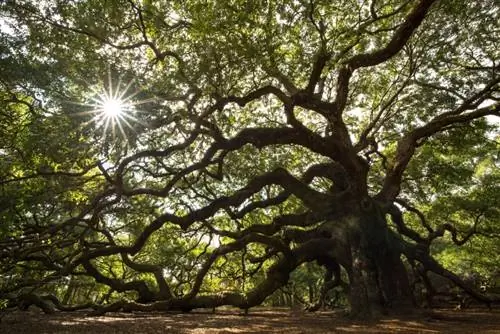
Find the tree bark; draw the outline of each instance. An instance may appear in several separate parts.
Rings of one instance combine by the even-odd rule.
[[[351,307],[350,313],[352,317],[366,319],[375,318],[384,314],[392,313],[409,312],[415,307],[414,305],[407,272],[401,258],[401,252],[398,241],[388,227],[387,222],[379,206],[374,202],[367,202],[359,216],[351,220],[349,240],[350,244],[350,265],[347,269],[349,280],[349,299]]]

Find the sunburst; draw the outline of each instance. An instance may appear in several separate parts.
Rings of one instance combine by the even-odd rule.
[[[125,107],[122,100],[118,100],[111,98],[113,99],[108,99],[103,103],[102,107],[103,111],[107,117],[116,117],[118,116],[124,111]]]
[[[103,136],[107,137],[110,131],[114,139],[118,132],[124,137],[126,137],[125,127],[133,129],[132,123],[140,121],[135,116],[137,112],[137,106],[146,103],[151,102],[151,99],[145,100],[136,100],[135,98],[140,91],[130,93],[130,89],[134,81],[132,80],[126,84],[122,84],[121,78],[115,85],[109,73],[107,89],[104,84],[100,90],[94,90],[93,96],[88,103],[79,104],[91,109],[79,114],[92,115],[92,118],[84,124],[94,124],[97,130],[102,129]]]

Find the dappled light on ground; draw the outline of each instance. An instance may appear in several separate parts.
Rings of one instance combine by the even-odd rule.
[[[482,309],[460,311],[448,310],[437,310],[412,316],[396,317],[388,317],[377,321],[365,322],[353,321],[343,316],[341,311],[312,313],[292,312],[284,310],[253,310],[246,316],[238,311],[230,310],[219,310],[214,313],[209,312],[177,313],[119,313],[98,317],[89,317],[80,312],[45,315],[35,311],[16,312],[5,315],[0,323],[0,332],[5,334],[16,333],[98,333],[102,334],[113,333],[274,333],[404,333],[500,333],[500,310],[489,311]]]

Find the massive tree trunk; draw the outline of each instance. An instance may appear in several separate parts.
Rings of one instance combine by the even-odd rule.
[[[352,218],[349,225],[349,239],[350,263],[346,268],[349,278],[349,299],[351,307],[351,316],[361,318],[369,318],[392,312],[410,311],[413,307],[412,296],[407,272],[401,258],[401,248],[392,232],[387,226],[387,222],[379,206],[374,201],[364,203],[360,214],[356,218]]]

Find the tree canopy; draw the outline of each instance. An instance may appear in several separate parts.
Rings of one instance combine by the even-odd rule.
[[[46,311],[94,307],[98,313],[122,309],[139,310],[183,310],[230,305],[245,309],[276,299],[276,292],[295,282],[300,291],[295,295],[318,307],[332,287],[343,287],[353,316],[365,317],[413,307],[419,281],[431,292],[429,272],[442,276],[481,302],[489,303],[496,298],[480,292],[467,278],[473,276],[492,283],[498,275],[500,223],[499,121],[500,111],[500,7],[496,1],[382,0],[361,1],[289,0],[266,1],[62,0],[39,1],[17,0],[0,3],[0,298],[12,303],[36,304]]]

